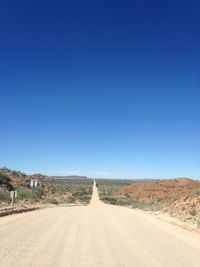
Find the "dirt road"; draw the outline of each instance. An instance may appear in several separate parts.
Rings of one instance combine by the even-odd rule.
[[[93,197],[90,205],[85,207],[61,207],[42,210],[37,211],[26,214],[21,214],[0,218],[0,266],[3,267],[17,266],[24,267],[32,266],[37,267],[55,266],[76,267],[82,266],[89,267],[96,267],[100,266],[111,267],[158,267],[200,267],[200,236],[196,233],[190,232],[173,225],[161,221],[152,215],[145,214],[139,211],[121,207],[106,205],[99,201],[97,190],[94,185]]]

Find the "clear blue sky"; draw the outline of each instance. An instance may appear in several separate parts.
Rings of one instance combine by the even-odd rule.
[[[48,174],[80,174],[99,177],[112,177],[141,178],[148,177],[161,178],[186,176],[200,179],[200,32],[200,1],[151,1],[147,0],[123,1],[26,1],[8,1],[2,0],[0,6],[0,165],[19,170],[31,172],[42,172]]]

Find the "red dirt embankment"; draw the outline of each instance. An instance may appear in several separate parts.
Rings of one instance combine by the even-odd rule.
[[[141,181],[133,183],[129,186],[125,187],[118,191],[116,195],[119,197],[124,198],[126,197],[131,198],[139,203],[149,205],[157,203],[162,203],[162,211],[167,212],[174,216],[179,218],[185,221],[192,221],[196,223],[200,226],[200,182],[195,181],[191,179],[185,178],[178,178],[180,179],[161,180]]]
[[[156,201],[163,201],[173,199],[173,200],[194,190],[198,188],[200,188],[200,183],[188,178],[178,178],[180,179],[158,180],[152,180],[148,181],[148,180],[140,182],[136,182],[132,184],[129,186],[125,187],[118,192],[121,195],[127,195],[125,194],[131,195],[141,203],[150,204]]]

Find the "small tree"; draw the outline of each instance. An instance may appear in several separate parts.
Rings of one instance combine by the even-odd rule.
[[[9,176],[0,172],[0,185],[5,186],[5,188],[9,190],[10,191],[14,189],[11,183],[11,180]]]

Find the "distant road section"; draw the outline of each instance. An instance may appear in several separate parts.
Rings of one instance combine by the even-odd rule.
[[[161,221],[152,215],[145,214],[139,211],[121,207],[108,205],[103,203],[99,200],[97,189],[94,182],[93,196],[89,206],[77,207],[61,207],[42,210],[0,218],[0,267],[26,267],[30,266],[39,267],[55,266],[72,267],[86,266],[84,267],[96,267],[100,266],[109,267],[200,267],[200,235]]]

